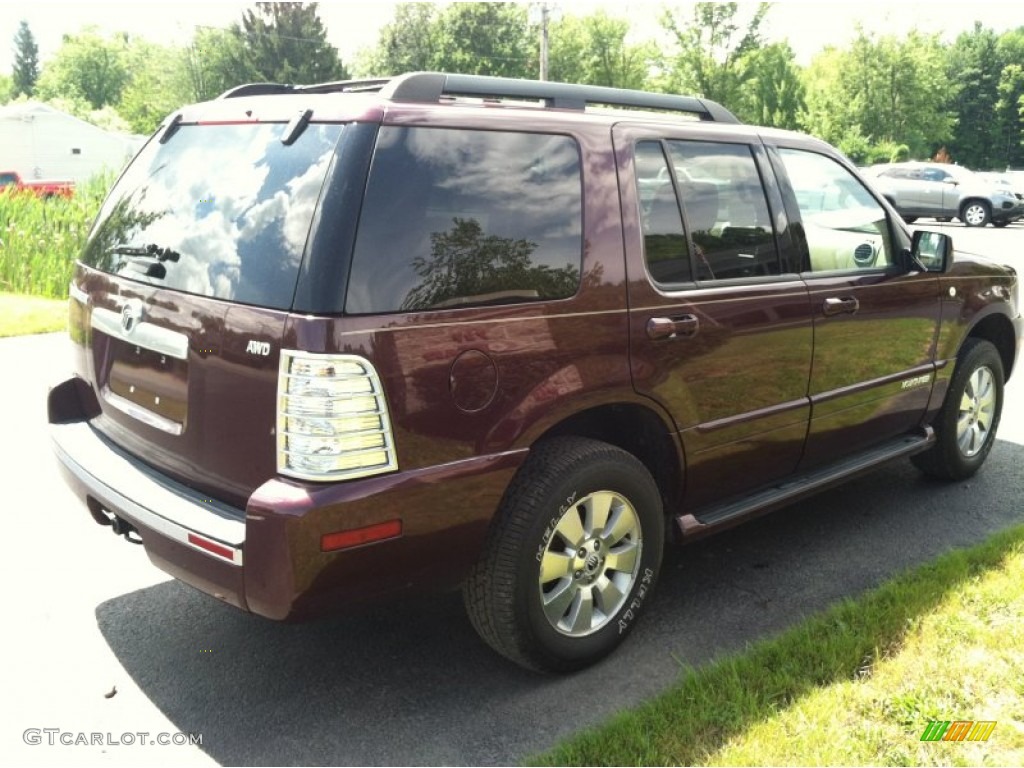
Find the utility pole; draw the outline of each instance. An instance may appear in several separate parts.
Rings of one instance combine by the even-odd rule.
[[[549,39],[548,34],[549,12],[547,2],[542,2],[540,8],[541,19],[540,60],[540,70],[539,81],[545,81],[548,79],[548,47]]]
[[[544,1],[530,3],[529,8],[528,23],[532,26],[537,25],[540,30],[540,64],[539,81],[548,81],[549,47],[549,22],[560,20],[561,12],[558,4]]]

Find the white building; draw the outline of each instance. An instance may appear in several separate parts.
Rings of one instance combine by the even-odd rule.
[[[0,107],[0,170],[15,170],[26,180],[45,179],[83,181],[104,170],[118,172],[143,144],[147,137],[110,132],[42,103],[29,101]]]

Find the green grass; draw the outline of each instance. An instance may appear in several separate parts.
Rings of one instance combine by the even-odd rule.
[[[606,725],[578,735],[530,763],[552,765],[1024,765],[1024,526],[1018,526],[970,549],[953,552],[894,579],[854,600],[848,600],[778,636],[701,668],[681,670],[680,680],[666,693],[635,710],[622,713]],[[987,743],[936,743],[919,741],[929,720],[995,720],[998,724]]]
[[[100,175],[78,186],[73,197],[69,199],[57,197],[43,200],[28,192],[0,193],[0,291],[60,298],[66,296],[74,262],[81,249],[113,178],[109,175]]]
[[[66,330],[68,323],[68,300],[51,299],[35,296],[28,296],[0,293],[0,337],[50,332]]]

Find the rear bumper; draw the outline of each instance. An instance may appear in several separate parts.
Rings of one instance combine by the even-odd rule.
[[[245,610],[243,559],[245,540],[244,512],[233,510],[153,472],[116,449],[85,421],[63,424],[51,424],[51,435],[55,453],[67,483],[85,503],[96,522],[106,523],[111,516],[128,523],[139,533],[150,557],[157,566],[183,581]]]
[[[347,604],[373,600],[409,590],[429,590],[458,584],[477,560],[488,527],[505,489],[526,454],[526,450],[472,458],[448,464],[334,484],[319,484],[272,478],[254,491],[243,510],[229,507],[173,480],[125,452],[93,428],[84,414],[74,419],[76,393],[83,383],[72,380],[50,390],[51,437],[64,477],[99,523],[113,516],[136,528],[153,563],[173,576],[235,606],[273,619],[294,620],[329,612]],[[389,539],[335,551],[322,551],[323,536],[399,520],[401,534]]]
[[[217,556],[237,566],[242,566],[245,537],[244,511],[232,509],[167,478],[162,478],[118,450],[90,426],[87,421],[68,424],[51,425],[51,434],[58,459],[79,484],[88,488],[106,503],[111,510],[119,510],[133,522],[181,544],[205,552],[213,552],[212,547],[201,545],[202,540],[218,546]]]

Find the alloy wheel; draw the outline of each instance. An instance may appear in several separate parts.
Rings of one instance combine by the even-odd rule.
[[[957,425],[957,442],[963,456],[969,458],[975,455],[983,448],[990,434],[996,407],[996,390],[992,371],[987,367],[983,366],[976,369],[968,379],[960,403]]]
[[[984,224],[987,217],[987,213],[984,207],[979,204],[971,204],[965,208],[964,215],[965,222],[970,226],[980,226]]]
[[[564,636],[579,637],[597,632],[608,623],[626,601],[635,583],[641,562],[642,534],[638,513],[625,497],[610,491],[600,491],[587,495],[564,512],[557,522],[542,555],[538,580],[543,613],[553,628]]]

